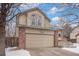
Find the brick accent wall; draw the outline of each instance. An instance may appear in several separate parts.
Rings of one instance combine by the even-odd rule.
[[[56,31],[54,31],[54,47],[58,47],[58,34],[57,36],[58,32]]]
[[[19,48],[24,48],[25,46],[25,37],[26,39],[25,34],[25,28],[21,27],[19,27],[19,43],[18,44]]]

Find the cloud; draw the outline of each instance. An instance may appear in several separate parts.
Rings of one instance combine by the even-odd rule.
[[[57,16],[57,17],[52,18],[51,20],[54,21],[59,21],[61,18]]]
[[[61,17],[57,17],[59,16],[55,17],[51,19],[53,24],[54,24],[58,27],[62,27],[67,24],[67,22],[65,18]]]
[[[56,13],[58,9],[56,7],[52,7],[54,8],[50,9],[51,14],[52,13]]]
[[[56,13],[64,10],[64,8],[57,9],[59,8],[56,7],[54,7],[50,9],[49,12],[55,14]]]
[[[32,8],[37,7],[41,4],[37,3],[26,3],[28,4],[23,4],[19,7],[22,9],[27,10]]]
[[[72,24],[71,27],[73,28],[77,26],[79,24]]]

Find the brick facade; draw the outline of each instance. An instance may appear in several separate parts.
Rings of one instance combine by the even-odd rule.
[[[25,46],[25,37],[26,39],[25,32],[25,28],[21,27],[19,27],[19,43],[18,44],[19,48],[24,48]]]

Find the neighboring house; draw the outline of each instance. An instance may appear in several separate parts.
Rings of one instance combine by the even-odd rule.
[[[74,28],[70,34],[70,38],[72,42],[76,42],[79,43],[79,26],[78,26]]]
[[[79,32],[76,36],[77,43],[79,43]]]
[[[18,37],[18,39],[19,45],[18,43],[20,49],[21,48],[36,48],[51,47],[58,46],[58,37],[60,42],[62,39],[62,34],[61,36],[62,32],[60,29],[54,30],[50,28],[53,26],[50,25],[50,21],[46,15],[39,9],[38,8],[34,8],[32,9],[31,9],[22,13],[18,14],[16,17],[16,37]]]

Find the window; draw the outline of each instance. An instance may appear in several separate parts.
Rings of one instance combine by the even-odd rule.
[[[36,24],[36,15],[34,14],[32,14],[31,18],[32,16],[32,26],[35,26]]]
[[[41,17],[39,15],[38,22],[38,26],[41,26]]]
[[[32,26],[41,26],[41,16],[37,15],[38,14],[33,14],[31,15],[32,19]]]
[[[32,21],[32,25],[35,26],[36,24],[35,23],[35,19],[33,17]]]

